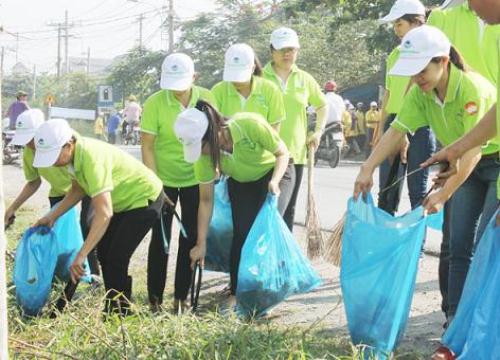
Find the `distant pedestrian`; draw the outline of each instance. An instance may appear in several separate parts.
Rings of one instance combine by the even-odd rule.
[[[22,91],[18,91],[16,95],[16,101],[11,104],[8,109],[6,115],[9,119],[9,130],[16,130],[16,121],[18,116],[23,112],[30,108],[27,102],[28,96],[26,92]]]
[[[374,134],[377,128],[380,118],[380,113],[378,109],[378,104],[373,100],[370,104],[370,110],[367,111],[365,115],[366,128],[367,132],[367,146],[366,144],[367,157],[371,152],[373,144],[373,140]]]
[[[94,129],[94,134],[97,139],[102,140],[104,139],[104,114],[101,112],[99,112],[98,115],[95,120]]]
[[[111,145],[116,143],[117,131],[120,124],[122,120],[120,115],[119,112],[114,112],[110,118],[108,120],[107,125],[108,141]]]

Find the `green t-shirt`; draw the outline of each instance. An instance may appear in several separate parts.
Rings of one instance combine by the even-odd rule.
[[[228,122],[228,126],[233,142],[233,151],[231,155],[221,151],[221,167],[220,171],[224,174],[240,182],[250,182],[258,180],[274,168],[276,160],[274,154],[278,149],[282,141],[277,133],[261,115],[254,113],[248,113],[242,112],[233,116]],[[210,183],[216,178],[216,171],[209,155],[202,155],[194,166],[196,178],[201,183]]]
[[[66,167],[58,167],[36,168],[33,166],[34,154],[35,156],[34,150],[26,146],[23,151],[23,170],[25,178],[29,183],[41,177],[47,181],[50,185],[49,197],[60,197],[65,195],[71,188],[72,182],[71,177]]]
[[[113,212],[118,213],[148,206],[148,201],[156,201],[162,190],[162,184],[160,179],[148,168],[138,160],[117,147],[104,142],[89,138],[79,136],[76,143],[73,164],[69,169],[78,183],[91,198],[105,192],[111,192]]]
[[[193,165],[184,160],[183,146],[178,140],[174,131],[174,125],[177,117],[184,109],[181,103],[177,100],[172,92],[168,90],[160,90],[148,98],[144,104],[141,122],[141,131],[155,136],[154,151],[157,174],[165,186],[174,187],[189,187],[197,184],[193,170]],[[192,96],[188,107],[194,107],[198,100],[204,100],[215,106],[215,101],[210,91],[202,87],[194,86],[192,90]]]
[[[294,65],[286,83],[284,83],[275,72],[270,62],[264,68],[263,75],[266,79],[271,80],[282,92],[286,115],[286,120],[281,124],[280,135],[286,145],[295,164],[305,164],[307,157],[307,146],[308,124],[306,111],[306,107],[309,105],[319,108],[326,105],[326,99],[320,87],[316,81],[311,75]]]
[[[447,91],[444,104],[440,101],[434,91],[430,93],[425,93],[417,86],[413,86],[405,98],[403,106],[396,119],[390,126],[400,131],[413,133],[421,127],[430,126],[439,141],[445,146],[449,145],[473,129],[476,125],[495,103],[497,95],[496,88],[482,76],[475,72],[464,73],[451,64]],[[486,144],[482,150],[482,154],[491,154],[499,151],[498,142],[494,139]]]
[[[433,10],[426,24],[434,26],[442,30],[462,55],[468,65],[481,74],[492,83],[496,85],[499,66],[496,56],[496,43],[497,39],[500,34],[500,25],[487,25],[470,9],[467,0],[463,5],[443,10],[439,9]]]
[[[400,46],[394,48],[387,58],[386,63],[386,68],[385,87],[389,92],[389,98],[385,110],[389,114],[395,114],[399,113],[403,103],[405,95],[407,91],[410,80],[410,77],[398,76],[390,75],[389,73],[399,58],[400,54]]]
[[[248,98],[245,99],[236,89],[232,83],[224,81],[217,83],[211,90],[219,110],[225,117],[230,117],[239,112],[251,112],[260,114],[272,125],[282,122],[285,118],[285,112],[282,94],[277,86],[270,81],[258,76],[253,76],[251,92]]]

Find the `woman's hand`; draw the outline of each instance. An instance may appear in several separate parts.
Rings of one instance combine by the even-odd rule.
[[[430,214],[434,214],[440,211],[443,207],[446,202],[449,198],[450,197],[441,190],[430,195],[424,200],[423,205],[424,208],[426,213],[430,215]]]
[[[268,185],[268,189],[270,193],[275,195],[278,196],[279,196],[280,192],[279,183],[276,182],[271,180]]]
[[[72,282],[75,284],[79,283],[80,278],[84,276],[85,274],[85,270],[84,263],[86,259],[86,255],[85,257],[80,251],[75,258],[69,269]]]
[[[373,185],[373,171],[366,168],[362,165],[359,173],[356,179],[355,183],[353,196],[356,201],[361,193],[365,196],[370,192]]]
[[[50,213],[45,216],[39,219],[32,227],[39,227],[43,226],[47,227],[52,228],[55,222],[55,221],[51,215],[51,213]]]
[[[201,268],[204,268],[204,259],[206,255],[206,245],[201,245],[197,244],[196,246],[192,248],[190,252],[191,264],[191,269],[194,269],[197,261],[199,261]]]

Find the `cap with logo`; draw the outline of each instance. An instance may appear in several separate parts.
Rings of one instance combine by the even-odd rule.
[[[37,130],[44,122],[44,115],[42,111],[38,109],[30,109],[23,112],[17,117],[16,124],[16,129],[15,134],[11,142],[13,145],[17,145],[24,146],[33,139]]]
[[[184,157],[187,162],[192,163],[196,162],[199,158],[202,150],[202,140],[208,128],[209,122],[205,113],[195,108],[189,108],[180,113],[177,118],[174,127],[175,133],[179,141],[183,144],[184,152]]]
[[[51,119],[41,125],[36,132],[35,137],[35,146],[36,148],[33,166],[40,168],[53,166],[57,160],[63,146],[70,140],[73,135],[73,131],[65,119]]]
[[[293,30],[284,26],[273,31],[270,38],[270,42],[274,49],[279,50],[285,48],[300,48],[299,40],[297,33]]]
[[[225,62],[223,76],[223,80],[230,82],[247,82],[251,79],[255,63],[255,55],[253,49],[249,45],[242,43],[238,44],[235,44],[228,48],[225,54]]]
[[[195,72],[194,69],[194,62],[188,55],[181,53],[174,53],[166,57],[162,64],[160,87],[163,89],[178,91],[183,91],[189,89],[192,85]]]
[[[389,14],[379,20],[379,22],[383,23],[387,23],[395,21],[405,15],[425,15],[426,11],[425,6],[418,0],[397,0],[392,7]]]
[[[433,58],[443,56],[449,56],[451,45],[450,41],[442,31],[432,26],[424,25],[410,31],[403,37],[400,49],[400,57],[388,74],[399,76],[412,76],[421,72],[430,62]]]

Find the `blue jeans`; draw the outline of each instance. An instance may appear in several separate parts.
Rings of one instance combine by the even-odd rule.
[[[489,221],[495,212],[498,206],[496,187],[500,166],[498,159],[488,158],[481,160],[469,177],[453,196],[448,217],[449,225],[449,236],[444,236],[443,241],[449,240],[449,252],[448,297],[448,316],[454,316],[458,306],[469,267],[472,259],[475,245],[482,235]]]
[[[434,135],[429,127],[419,129],[412,135],[407,134],[410,143],[407,156],[407,171],[408,173],[416,169],[435,152],[436,147],[436,143]],[[425,169],[407,178],[407,182],[409,191],[409,196],[412,209],[416,208],[420,204],[424,197],[427,190],[427,186],[429,171]],[[383,206],[378,205],[388,213],[393,214],[397,211],[402,190],[403,182],[399,185],[394,187],[389,190],[392,194],[385,194],[394,200],[388,204]],[[379,171],[379,185],[381,190],[391,184],[387,184],[388,176],[392,164],[386,159],[380,166]],[[384,125],[384,131],[387,130],[396,116],[392,113]],[[405,171],[402,165],[398,172],[398,177],[404,176]],[[398,155],[394,161],[400,161]]]

